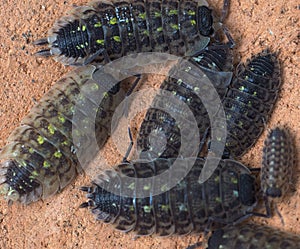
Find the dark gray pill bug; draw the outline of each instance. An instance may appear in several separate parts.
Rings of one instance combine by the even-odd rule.
[[[225,146],[225,157],[239,158],[255,143],[262,132],[266,123],[269,119],[274,106],[277,100],[279,91],[281,86],[281,77],[279,63],[276,54],[272,53],[268,50],[264,50],[264,51],[254,56],[246,62],[246,65],[239,65],[237,69],[237,74],[234,78],[223,101],[223,106],[226,116],[228,134]]]
[[[115,228],[124,232],[132,231],[139,235],[147,235],[168,236],[173,234],[182,235],[193,232],[200,233],[207,229],[211,229],[217,226],[240,222],[250,216],[252,211],[256,204],[255,179],[247,167],[238,162],[229,159],[221,160],[217,168],[205,183],[200,184],[198,180],[205,162],[204,158],[187,158],[183,159],[160,159],[146,162],[138,161],[120,164],[113,170],[107,170],[94,181],[91,186],[80,188],[87,193],[88,201],[81,204],[81,208],[89,207],[97,219],[107,223],[111,223]],[[141,185],[136,182],[135,178],[147,178],[152,177],[151,183]],[[181,178],[174,187],[168,188],[169,184],[176,176]],[[175,160],[178,164],[175,169],[171,167]],[[163,178],[159,176],[163,171],[168,176]],[[154,189],[158,189],[161,193],[153,195]],[[137,193],[142,193],[144,197],[137,198]],[[129,185],[126,177],[133,179]],[[187,169],[192,162],[192,169]],[[132,194],[129,198],[128,191]]]
[[[295,161],[295,157],[293,148],[294,146],[290,134],[288,130],[284,128],[276,127],[270,131],[265,141],[263,150],[263,154],[261,174],[261,188],[264,196],[273,200],[280,200],[287,194],[292,182],[293,166]]]
[[[210,120],[202,99],[199,93],[205,93],[204,101],[209,105],[216,105],[216,97],[223,98],[231,81],[232,76],[233,58],[232,51],[229,44],[214,44],[207,47],[195,56],[187,61],[191,64],[176,65],[172,70],[177,73],[170,73],[170,76],[166,77],[160,87],[161,90],[168,91],[190,109],[197,124],[200,137],[199,145],[206,131],[210,126]],[[173,112],[178,113],[184,121],[181,123],[164,110],[157,108],[157,106],[162,106],[166,99],[164,92],[160,92],[155,97],[141,125],[137,142],[138,151],[144,152],[139,157],[148,159],[177,157],[181,147],[181,137],[185,136],[187,140],[196,138],[189,129],[190,121],[186,112],[177,103],[169,107]],[[163,133],[166,143],[165,147],[162,147],[161,142],[162,137],[161,133]],[[183,126],[187,128],[188,134],[181,134]],[[190,153],[199,148],[190,148]],[[210,86],[207,82],[211,82]]]
[[[296,249],[300,248],[300,235],[294,234],[288,232],[282,231],[277,228],[256,224],[247,223],[249,224],[240,224],[236,226],[231,226],[214,231],[209,239],[207,249],[273,249]]]
[[[119,84],[112,89],[105,89],[106,84],[114,80],[111,76],[103,73],[100,66],[90,66],[79,68],[71,72],[58,81],[48,93],[31,110],[9,137],[6,146],[0,151],[0,192],[9,201],[19,201],[26,204],[40,199],[44,199],[60,191],[71,182],[82,169],[77,156],[77,150],[90,151],[91,141],[96,140],[100,148],[104,145],[110,133],[111,127],[111,121],[114,110],[124,98],[125,94]],[[100,104],[94,101],[99,93],[103,98]],[[81,159],[85,159],[82,154]]]
[[[77,7],[66,16],[60,18],[49,32],[48,38],[39,39],[33,43],[37,45],[48,45],[48,48],[38,51],[36,55],[45,56],[54,56],[56,60],[68,65],[80,65],[87,64],[97,58],[97,62],[119,58],[130,53],[139,52],[166,52],[180,56],[184,55],[189,56],[194,54],[207,46],[214,34],[222,29],[222,26],[212,12],[205,0],[191,0],[187,1],[171,0],[162,1],[154,0],[138,0],[110,1],[103,0],[99,1],[94,1],[85,6]],[[225,0],[224,6],[228,7],[229,0]]]

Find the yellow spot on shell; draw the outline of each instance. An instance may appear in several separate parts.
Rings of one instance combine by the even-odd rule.
[[[139,18],[144,19],[146,18],[146,12],[142,13],[141,12],[138,16]]]
[[[69,145],[68,141],[64,141],[60,144],[65,145]]]
[[[35,169],[33,172],[32,170],[31,176],[30,174],[29,178],[33,179],[37,177],[39,175],[37,171]]]
[[[148,30],[144,30],[143,33],[145,35],[149,36],[149,31]]]
[[[49,168],[51,166],[49,162],[48,161],[44,161],[43,164],[44,169],[45,168]]]
[[[96,39],[96,43],[102,45],[104,45],[104,40],[102,40],[98,39],[97,41]]]
[[[135,183],[134,182],[132,183],[127,187],[130,189],[134,190],[135,186]]]
[[[168,14],[169,15],[178,15],[178,10],[174,9],[172,10],[170,10]]]
[[[48,129],[49,133],[53,135],[55,133],[55,129],[53,125],[49,124],[48,127]]]
[[[56,151],[54,154],[55,157],[57,158],[61,158],[62,154],[60,151]]]
[[[221,203],[222,202],[220,197],[216,197],[215,200],[217,202]]]
[[[159,12],[155,12],[154,15],[154,17],[158,18],[156,17],[161,17],[161,13]]]
[[[40,145],[44,143],[44,138],[43,137],[39,135],[37,139],[37,140]]]
[[[82,27],[82,31],[85,31],[86,30],[86,26],[84,24]]]
[[[191,20],[190,22],[192,26],[195,26],[196,25],[196,21],[195,20]]]
[[[59,117],[58,115],[58,118],[61,123],[65,123],[66,120],[65,117],[64,117],[60,115]]]
[[[176,24],[171,24],[171,27],[176,30],[180,29],[178,28],[180,27]]]
[[[93,25],[95,26],[93,27],[98,28],[102,26],[101,22],[98,22]]]
[[[32,153],[30,154],[34,153],[34,149],[33,148],[29,148],[29,153]]]
[[[121,40],[120,36],[113,36],[113,39],[117,42],[121,42]]]
[[[195,11],[189,10],[188,13],[188,15],[192,16],[196,14]]]
[[[231,178],[231,182],[235,184],[239,183],[238,182],[237,178]]]
[[[157,32],[162,32],[163,31],[163,27],[159,27],[158,29],[157,27]]]
[[[145,190],[150,190],[151,186],[150,185],[146,185],[142,188]]]
[[[109,21],[110,24],[113,25],[117,24],[117,18],[115,17],[113,18]]]
[[[146,205],[144,206],[143,207],[145,213],[150,213],[151,211],[151,207]]]

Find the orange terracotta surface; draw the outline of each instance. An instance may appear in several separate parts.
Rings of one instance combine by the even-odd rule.
[[[38,58],[33,55],[38,49],[32,45],[33,41],[46,35],[49,29],[57,19],[72,9],[72,5],[82,5],[87,1],[73,0],[64,1],[52,0],[26,0],[22,1],[12,0],[3,0],[0,9],[1,32],[0,37],[0,148],[4,146],[6,140],[9,135],[31,108],[70,68],[65,67],[51,59]],[[0,202],[0,248],[6,249],[25,248],[80,248],[84,249],[103,248],[184,248],[202,239],[197,235],[166,238],[146,237],[136,238],[131,234],[124,234],[114,230],[110,226],[95,220],[88,211],[77,208],[86,199],[79,187],[87,184],[91,181],[90,176],[79,175],[76,180],[61,193],[44,201],[40,201],[26,206],[16,203],[10,207],[2,198]],[[299,50],[300,28],[300,5],[291,0],[279,1],[263,0],[232,0],[229,16],[225,22],[236,42],[234,50],[236,62],[243,61],[269,46],[274,51],[279,51],[279,58],[281,62],[283,86],[271,120],[267,123],[265,131],[255,145],[241,160],[252,167],[260,167],[263,142],[269,129],[277,125],[287,125],[291,130],[296,142],[296,151],[300,152],[300,100],[299,73],[300,54]],[[299,182],[300,165],[298,160],[294,169],[294,175],[296,182],[293,187],[295,191],[285,198],[283,202],[278,205],[285,222],[284,227],[277,216],[270,219],[264,219],[252,218],[256,222],[267,224],[288,231],[300,234],[300,180]],[[110,140],[106,145],[105,152],[107,160],[114,164],[120,161],[121,157]],[[150,86],[157,86],[160,78],[152,75],[147,83]],[[222,0],[217,0],[210,5],[217,10],[222,9]]]

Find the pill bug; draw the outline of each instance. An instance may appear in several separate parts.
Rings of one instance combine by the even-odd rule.
[[[262,132],[270,116],[277,99],[281,84],[279,63],[276,54],[272,53],[268,50],[264,50],[247,61],[246,65],[240,64],[237,69],[237,74],[230,85],[223,101],[223,105],[226,115],[228,136],[225,145],[224,157],[239,158],[254,144]]]
[[[263,156],[261,174],[261,189],[265,198],[267,203],[270,197],[274,201],[281,200],[288,192],[288,190],[292,181],[292,170],[295,159],[293,149],[293,143],[287,129],[276,127],[270,131],[265,141],[263,152]]]
[[[207,47],[195,56],[189,59],[189,62],[196,66],[194,68],[189,68],[190,65],[183,67],[176,65],[173,70],[177,71],[178,78],[173,78],[171,72],[171,76],[166,77],[160,87],[161,90],[165,90],[171,92],[174,96],[187,105],[192,112],[197,124],[201,141],[206,131],[210,126],[210,121],[207,110],[204,105],[201,98],[197,95],[196,91],[201,91],[206,94],[205,101],[210,105],[216,105],[214,90],[216,90],[220,98],[223,98],[231,81],[233,64],[233,56],[230,44],[221,44],[213,44]],[[151,159],[159,157],[166,158],[177,157],[181,146],[181,135],[191,139],[195,139],[194,134],[188,130],[188,134],[180,134],[183,125],[188,126],[189,122],[188,118],[184,119],[184,124],[179,124],[171,114],[161,109],[155,108],[157,106],[161,106],[160,102],[166,102],[163,92],[157,94],[154,99],[151,106],[148,110],[139,130],[139,135],[137,139],[137,146],[139,151],[143,152],[141,158],[145,157]],[[171,107],[174,112],[180,113],[183,118],[187,115],[181,107],[175,104]],[[162,131],[166,140],[165,150],[161,151],[162,146],[159,144],[162,137],[161,135]],[[194,76],[196,80],[196,86],[192,85],[188,80],[190,75]],[[214,88],[206,84],[207,78],[211,82]],[[198,148],[191,148],[190,151],[197,149]],[[201,75],[198,71],[203,72]]]
[[[20,126],[15,129],[9,137],[6,146],[1,150],[0,157],[1,162],[0,177],[0,191],[10,202],[18,200],[22,203],[28,203],[51,196],[65,187],[82,169],[76,154],[78,149],[88,148],[91,139],[96,137],[98,146],[102,148],[110,133],[110,125],[113,112],[125,95],[119,84],[112,88],[106,89],[106,84],[113,80],[113,77],[102,72],[101,66],[90,66],[76,69],[57,82],[54,86],[29,113],[22,121]],[[92,97],[103,93],[103,98],[99,106]],[[92,131],[84,128],[94,124]],[[75,115],[80,115],[80,119],[74,119]],[[73,142],[77,136],[77,143]],[[94,116],[90,113],[95,112]]]
[[[208,242],[208,247],[205,249],[260,249],[264,248],[281,249],[295,249],[300,248],[300,236],[295,234],[290,233],[278,230],[279,229],[257,224],[249,224],[241,224],[237,226],[232,226],[224,228],[214,231]]]
[[[110,223],[117,229],[126,232],[133,231],[138,235],[151,235],[166,236],[174,234],[183,235],[192,232],[202,232],[206,229],[215,227],[214,223],[219,224],[229,224],[233,222],[239,222],[249,216],[256,203],[255,179],[247,168],[240,163],[231,159],[221,160],[217,168],[209,179],[201,185],[198,181],[199,176],[206,160],[202,158],[194,158],[176,159],[178,163],[176,170],[167,171],[173,163],[175,159],[165,159],[161,158],[154,161],[140,161],[121,163],[116,168],[105,172],[92,182],[92,186],[82,187],[81,190],[87,192],[88,201],[81,204],[81,208],[90,208],[97,219],[106,223]],[[134,181],[130,184],[124,179],[125,175],[134,179],[157,176],[163,172],[168,172],[168,180],[157,177],[148,185],[137,185]],[[167,191],[168,182],[178,176],[182,178],[174,187]],[[142,191],[145,197],[135,198],[137,191]],[[155,186],[161,190],[160,194],[152,195]],[[133,193],[132,197],[122,194],[129,189]],[[194,163],[192,168],[188,172],[188,163]],[[108,190],[113,189],[114,193]],[[183,174],[187,174],[183,179]]]
[[[187,1],[171,0],[160,1],[154,0],[141,0],[109,1],[104,0],[100,1],[94,1],[85,6],[77,7],[68,15],[58,20],[50,31],[48,37],[40,39],[33,43],[37,45],[48,45],[49,48],[38,51],[36,55],[45,56],[54,56],[56,60],[68,65],[78,65],[87,64],[92,61],[97,57],[98,62],[105,60],[116,59],[133,52],[168,52],[172,54],[189,56],[194,54],[207,46],[211,38],[221,27],[205,0],[191,0]],[[224,8],[229,6],[229,0],[224,0]],[[225,9],[223,13],[228,12]]]

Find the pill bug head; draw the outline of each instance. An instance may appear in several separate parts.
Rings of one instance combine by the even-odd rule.
[[[200,34],[204,36],[209,36],[213,34],[214,32],[213,23],[214,18],[212,12],[212,10],[205,6],[200,6],[198,9],[198,25]]]
[[[31,173],[15,160],[8,160],[1,164],[0,179],[0,194],[5,196],[5,199],[10,203],[15,201],[19,201],[26,204],[39,199],[42,194],[42,188],[40,184],[35,180],[31,177]]]

